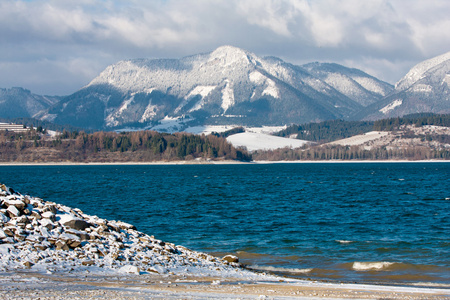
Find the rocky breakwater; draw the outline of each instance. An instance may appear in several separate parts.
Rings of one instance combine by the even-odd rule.
[[[9,271],[28,269],[50,273],[59,272],[74,272],[82,270],[101,273],[116,272],[139,274],[148,273],[232,277],[252,274],[251,272],[241,269],[238,264],[228,258],[222,259],[159,240],[136,230],[135,226],[119,221],[110,221],[85,214],[77,208],[72,208],[15,192],[12,188],[0,184],[0,270]]]

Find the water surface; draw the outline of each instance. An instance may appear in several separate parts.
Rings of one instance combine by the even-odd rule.
[[[232,165],[66,166],[0,166],[0,182],[12,187],[20,192],[81,209],[86,213],[109,219],[121,220],[134,224],[139,230],[163,240],[183,245],[192,249],[220,255],[230,253],[238,255],[243,263],[256,268],[301,278],[351,282],[397,282],[403,284],[430,282],[434,284],[450,285],[450,165],[446,163],[307,163],[303,164]]]

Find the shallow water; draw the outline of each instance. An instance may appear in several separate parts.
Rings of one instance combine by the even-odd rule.
[[[301,278],[351,282],[397,282],[403,284],[423,282],[450,285],[450,165],[446,163],[309,163],[305,164],[231,165],[93,166],[0,166],[0,181],[24,194],[28,194],[81,209],[88,214],[95,214],[103,218],[121,220],[134,224],[139,230],[167,241],[219,255],[233,253],[239,256],[242,262],[253,268]]]

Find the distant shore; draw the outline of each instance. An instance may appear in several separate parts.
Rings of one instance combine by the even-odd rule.
[[[450,163],[450,160],[318,160],[278,161],[250,161],[250,162],[226,160],[222,161],[214,161],[165,161],[143,162],[65,162],[0,162],[0,166],[78,166],[86,166],[93,165],[91,166],[112,165],[243,165],[266,164],[291,164],[314,163],[328,163],[332,164],[339,163],[425,163]]]

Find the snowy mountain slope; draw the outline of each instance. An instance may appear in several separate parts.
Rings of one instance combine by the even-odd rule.
[[[47,118],[53,118],[56,123],[67,123],[97,129],[119,128],[123,127],[150,128],[165,118],[182,118],[192,126],[213,124],[266,125],[283,125],[287,123],[300,123],[339,118],[346,118],[361,109],[361,105],[328,83],[311,74],[304,68],[290,64],[274,57],[262,58],[250,52],[231,46],[223,46],[209,53],[195,55],[178,59],[139,59],[122,61],[108,67],[85,87],[64,99],[48,111]]]
[[[403,116],[409,114],[426,112],[439,113],[450,113],[450,52],[444,54],[420,63],[413,67],[396,85],[394,92],[380,101],[368,107],[360,112],[356,118],[372,120],[391,117]]]
[[[397,92],[403,91],[409,89],[413,85],[420,80],[425,78],[429,72],[437,67],[443,68],[441,66],[450,60],[450,51],[444,54],[424,61],[418,64],[411,69],[401,80],[396,83],[395,88]]]
[[[364,106],[367,106],[378,101],[393,91],[393,86],[387,83],[377,79],[361,71],[362,70],[348,68],[334,63],[320,63],[316,62],[303,65],[304,68],[334,88],[354,101]]]
[[[42,96],[33,94],[28,90],[17,87],[8,89],[0,88],[0,117],[5,118],[11,118],[32,117],[41,111],[46,109],[60,100],[60,97],[52,96]]]

